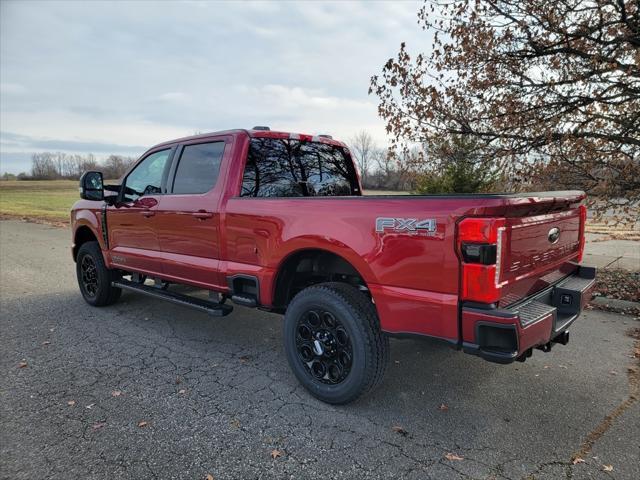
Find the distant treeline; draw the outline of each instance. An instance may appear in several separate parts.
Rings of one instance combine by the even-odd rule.
[[[112,155],[101,161],[97,160],[93,154],[89,154],[83,155],[58,152],[44,152],[32,154],[32,162],[30,175],[26,174],[22,174],[18,175],[17,179],[43,180],[66,179],[78,179],[84,172],[92,170],[98,170],[103,172],[104,178],[111,179],[116,179],[122,176],[136,159],[133,157],[128,157],[117,155]]]

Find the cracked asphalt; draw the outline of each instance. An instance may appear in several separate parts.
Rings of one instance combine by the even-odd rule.
[[[230,479],[289,478],[524,479],[593,478],[640,479],[640,411],[634,341],[626,332],[640,324],[630,317],[588,310],[572,329],[570,344],[547,353],[537,352],[525,364],[494,365],[432,341],[398,340],[391,341],[391,363],[381,389],[351,405],[335,407],[316,401],[301,388],[289,370],[282,348],[281,317],[239,307],[229,317],[217,318],[126,292],[118,304],[97,310],[84,303],[78,291],[69,250],[69,230],[13,221],[0,222],[1,353],[0,358],[0,474],[6,479],[201,478]],[[585,462],[573,465],[571,460],[577,452]],[[448,460],[446,454],[454,454],[462,460]],[[282,455],[272,458],[274,449]]]

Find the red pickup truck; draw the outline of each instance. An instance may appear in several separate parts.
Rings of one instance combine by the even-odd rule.
[[[526,360],[535,348],[546,351],[569,340],[568,330],[590,298],[596,270],[581,265],[585,239],[585,193],[577,191],[533,193],[412,196],[363,196],[359,176],[346,145],[329,137],[270,131],[266,126],[246,130],[231,130],[168,141],[147,150],[117,185],[103,185],[100,172],[87,172],[81,179],[81,199],[72,208],[73,252],[81,294],[90,305],[101,306],[116,302],[123,288],[219,315],[230,314],[233,303],[284,314],[284,346],[291,369],[302,384],[315,396],[330,403],[348,403],[380,383],[388,360],[389,336],[436,337],[461,350],[500,364]]]

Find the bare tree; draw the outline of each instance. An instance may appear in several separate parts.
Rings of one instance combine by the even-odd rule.
[[[402,191],[413,190],[419,177],[419,173],[423,171],[423,164],[420,150],[416,148],[408,149],[404,151],[398,151],[391,149],[383,149],[377,148],[372,151],[371,159],[373,166],[368,176],[366,188]]]
[[[54,179],[59,177],[58,167],[55,155],[49,152],[44,152],[42,153],[37,153],[32,155],[32,161],[31,176],[35,179]]]
[[[50,152],[37,153],[32,155],[31,179],[77,179],[86,171],[103,169],[106,179],[116,179],[120,177],[124,174],[135,159],[130,157],[125,157],[113,155],[107,158],[102,165],[98,162],[94,155],[90,153],[86,155],[70,154],[58,152],[54,153]]]
[[[104,161],[103,170],[103,174],[106,179],[117,179],[123,176],[134,161],[134,159],[130,157],[126,157],[118,155],[111,155]]]
[[[403,148],[415,142],[427,143],[446,135],[466,135],[474,138],[487,160],[526,181],[535,172],[548,167],[557,172],[558,186],[570,185],[585,189],[597,202],[594,206],[600,214],[614,208],[629,222],[637,219],[640,196],[640,3],[636,0],[479,0],[471,2],[458,0],[427,0],[418,13],[419,24],[434,36],[429,52],[412,57],[404,42],[396,58],[389,59],[380,75],[372,78],[370,91],[380,97],[379,113],[385,120],[395,148]]]
[[[363,130],[355,134],[348,142],[357,164],[361,175],[362,183],[365,184],[372,165],[374,155],[376,148],[373,138],[367,131]]]

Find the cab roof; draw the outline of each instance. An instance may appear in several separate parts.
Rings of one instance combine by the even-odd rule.
[[[341,147],[347,147],[343,142],[321,135],[314,135],[290,132],[268,130],[240,129],[230,129],[221,131],[211,132],[184,137],[160,143],[154,146],[150,150],[155,149],[162,146],[202,139],[204,140],[213,136],[228,135],[237,135],[246,134],[253,138],[295,139],[297,140],[319,142]]]

